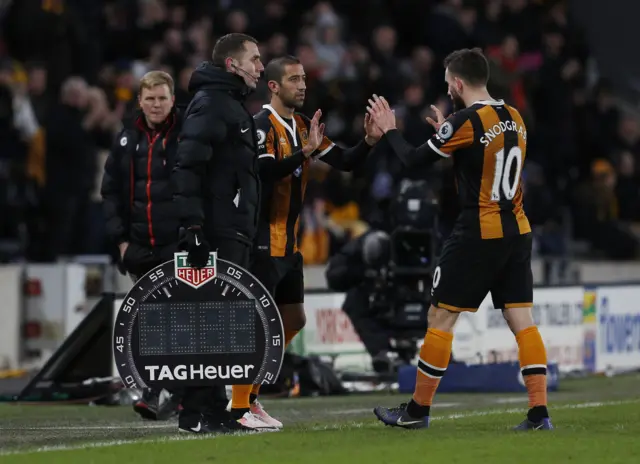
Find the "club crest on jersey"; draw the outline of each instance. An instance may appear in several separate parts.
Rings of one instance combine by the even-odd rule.
[[[306,145],[308,142],[308,131],[305,129],[300,132],[300,136],[303,143],[304,144]]]
[[[176,279],[185,283],[195,289],[198,289],[216,278],[216,268],[217,252],[211,252],[206,266],[200,269],[195,268],[190,266],[188,262],[188,252],[178,252],[174,254],[175,274]]]
[[[439,138],[445,141],[451,138],[453,134],[453,127],[450,121],[445,121],[441,126],[437,133]]]

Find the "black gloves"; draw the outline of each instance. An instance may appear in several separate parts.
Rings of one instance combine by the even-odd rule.
[[[192,226],[187,229],[180,228],[179,245],[180,250],[188,251],[188,261],[191,266],[197,268],[203,268],[207,265],[209,257],[210,249],[208,242],[204,239],[204,235],[202,229],[196,226]]]

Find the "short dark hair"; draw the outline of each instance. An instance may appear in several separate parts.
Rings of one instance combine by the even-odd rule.
[[[212,54],[212,61],[215,66],[225,67],[225,60],[230,57],[235,57],[246,50],[245,43],[248,42],[258,44],[258,41],[254,37],[240,33],[231,33],[221,37],[216,42]]]
[[[464,80],[469,84],[473,86],[486,86],[490,78],[489,64],[481,49],[477,48],[470,49],[466,48],[452,52],[444,59],[444,67],[448,69],[450,73]]]
[[[279,57],[272,60],[266,66],[264,75],[267,82],[271,81],[275,81],[281,83],[283,77],[285,73],[286,66],[300,64],[300,60],[294,56],[288,55],[284,55],[286,56]]]

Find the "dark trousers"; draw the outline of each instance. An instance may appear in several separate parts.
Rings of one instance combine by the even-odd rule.
[[[183,414],[210,412],[218,413],[226,408],[228,400],[224,386],[213,386],[211,387],[189,387],[184,389],[182,393],[182,400]],[[219,259],[229,261],[248,270],[250,259],[250,253],[251,249],[249,245],[232,239],[212,237],[214,238],[208,238],[212,251],[217,251]]]
[[[355,330],[371,357],[375,357],[382,352],[388,351],[390,347],[389,343],[391,336],[389,329],[382,324],[370,307],[369,300],[369,293],[362,286],[358,286],[349,290],[346,294],[345,301],[342,308],[344,312],[348,315]]]

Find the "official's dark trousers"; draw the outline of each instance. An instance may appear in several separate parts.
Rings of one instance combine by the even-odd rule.
[[[227,407],[228,400],[224,386],[214,386],[212,387],[189,387],[184,389],[182,399],[183,414],[203,413],[210,412],[216,415]],[[208,238],[212,251],[217,251],[217,258],[229,261],[245,269],[249,268],[251,246],[242,242],[226,238],[221,239],[217,238]]]

